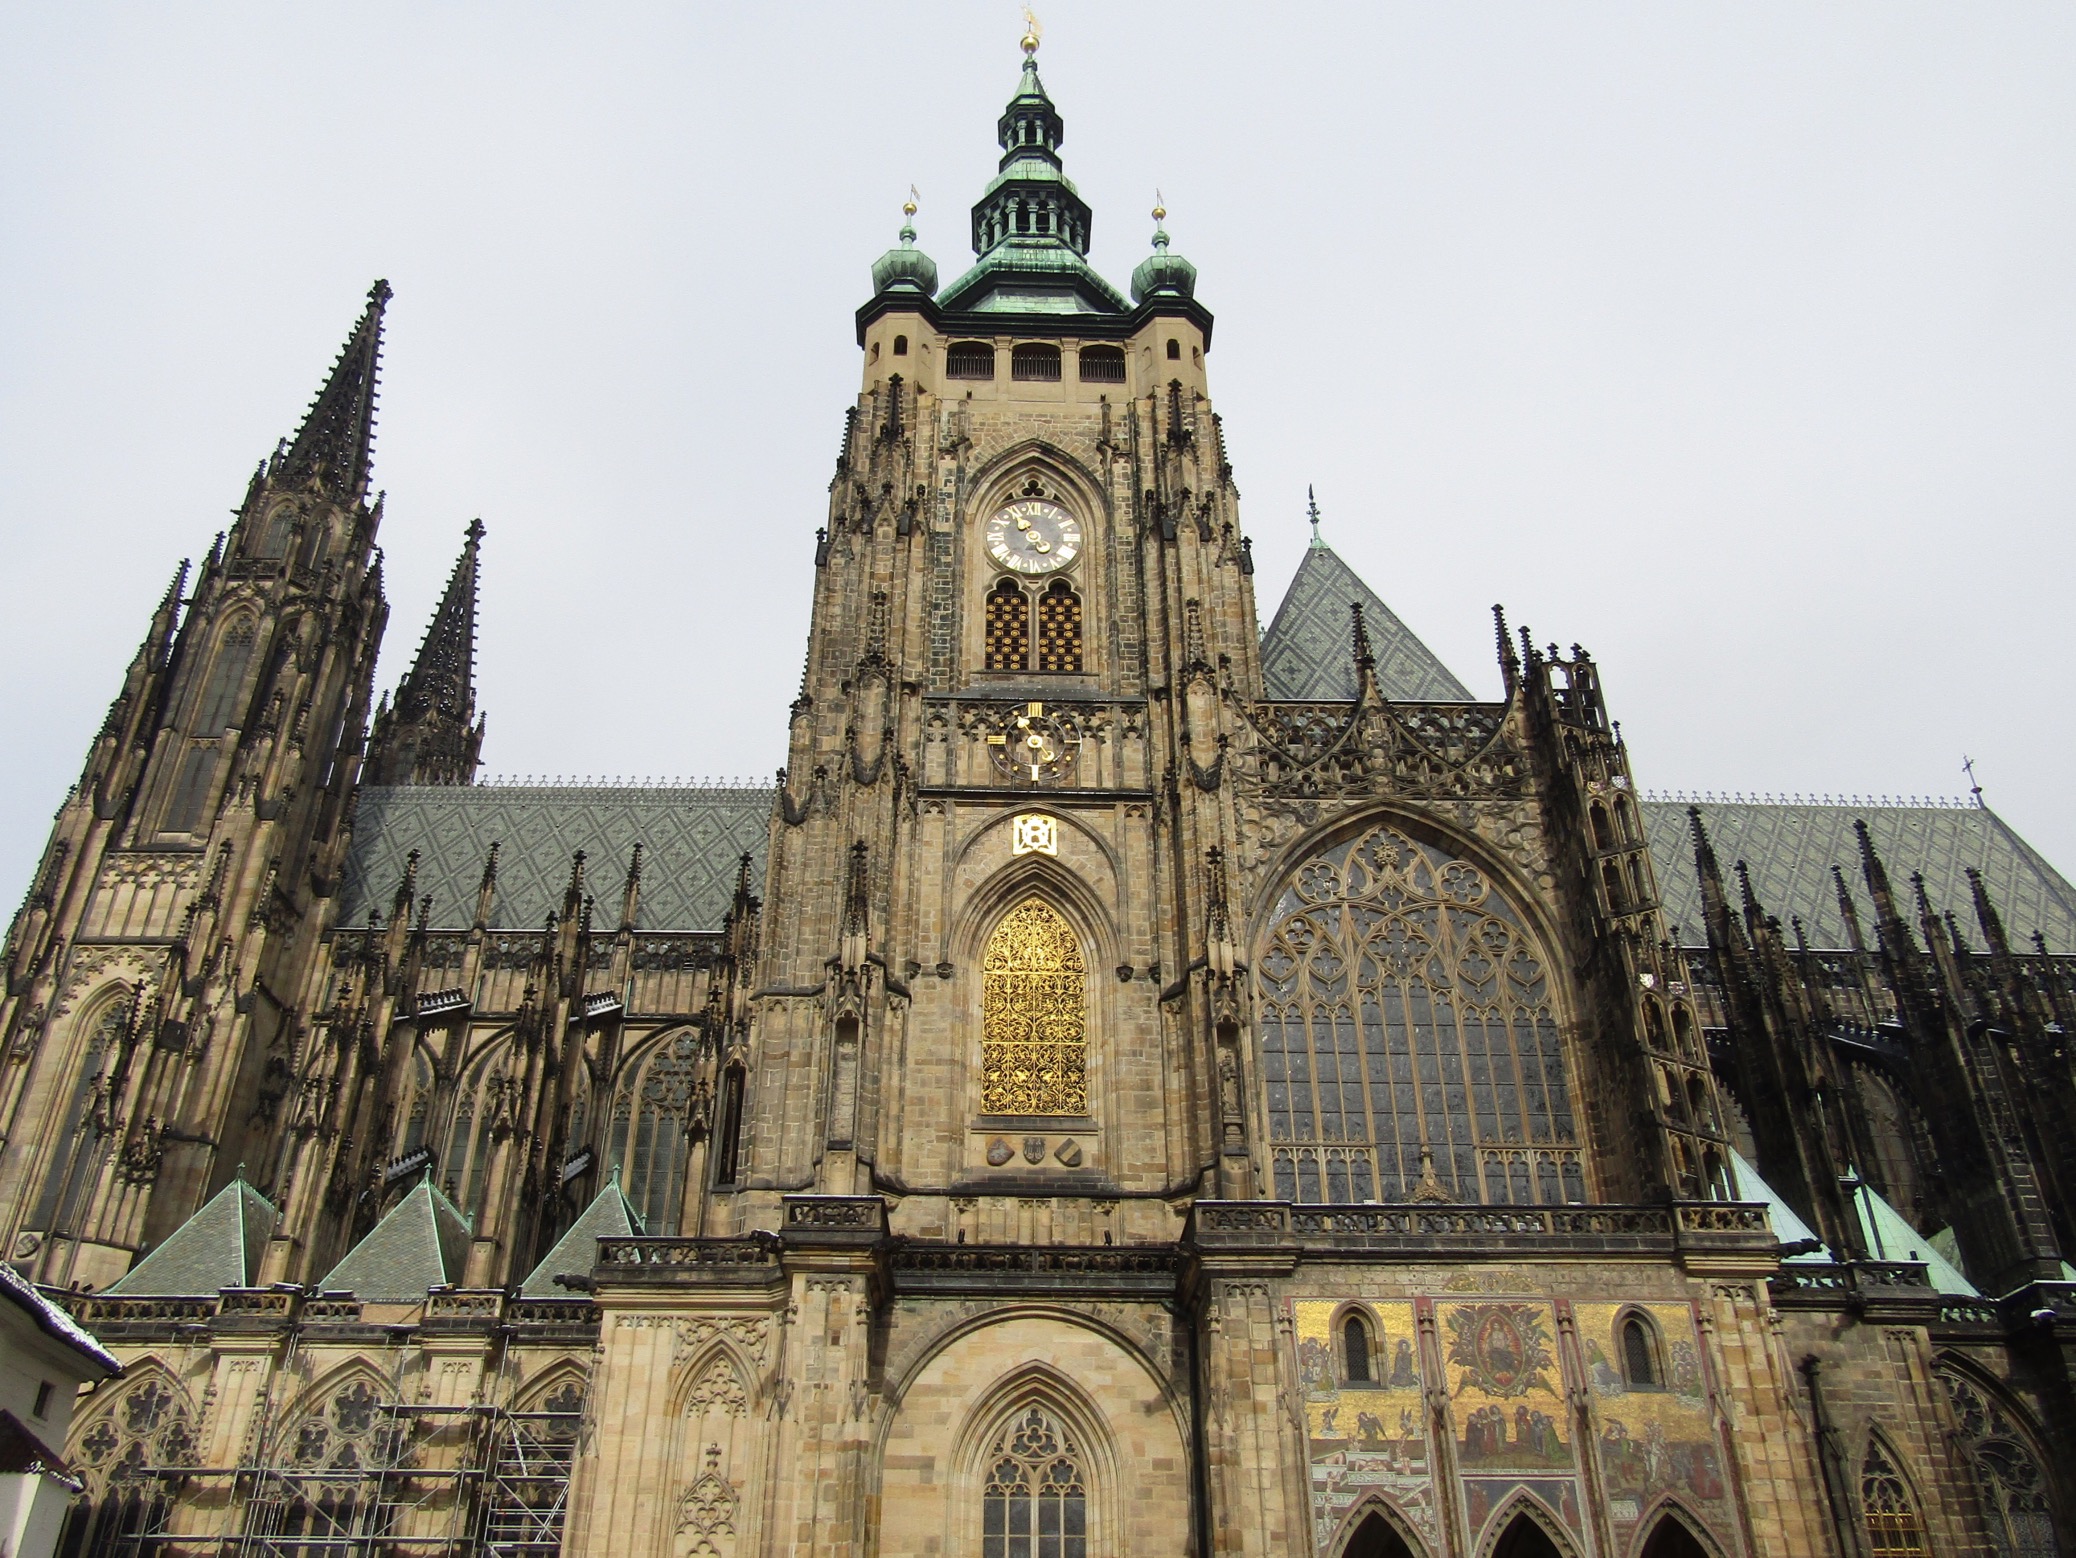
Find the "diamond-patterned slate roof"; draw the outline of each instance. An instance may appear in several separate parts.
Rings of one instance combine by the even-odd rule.
[[[472,1236],[466,1217],[427,1180],[411,1190],[318,1284],[325,1291],[351,1292],[364,1301],[402,1303],[423,1299],[431,1287],[461,1283]]]
[[[224,1287],[247,1287],[257,1285],[262,1256],[279,1220],[279,1210],[240,1176],[219,1191],[131,1270],[105,1290],[113,1296],[212,1296]]]
[[[598,1240],[603,1237],[625,1237],[642,1233],[642,1221],[621,1190],[616,1169],[615,1174],[521,1284],[523,1296],[552,1298],[572,1296],[569,1290],[555,1283],[558,1275],[588,1276],[598,1260]]]
[[[1309,548],[1261,644],[1261,657],[1266,694],[1272,699],[1305,700],[1353,699],[1357,693],[1351,634],[1350,604],[1360,602],[1376,665],[1377,685],[1385,698],[1395,701],[1473,701],[1471,693],[1328,545],[1315,541]]]
[[[1990,809],[1972,806],[1871,806],[1706,801],[1699,804],[1703,822],[1734,895],[1733,863],[1746,861],[1758,901],[1785,926],[1799,915],[1812,947],[1840,949],[1850,945],[1830,867],[1840,865],[1861,911],[1863,933],[1872,941],[1872,911],[1861,874],[1853,822],[1863,818],[1908,918],[1915,919],[1907,885],[1912,872],[1922,873],[1934,908],[1954,911],[1972,945],[1981,948],[1965,868],[1978,869],[2008,934],[2019,951],[2029,951],[2031,934],[2038,928],[2054,953],[2076,953],[2076,889]],[[1646,801],[1640,806],[1669,925],[1678,925],[1683,943],[1700,946],[1706,939],[1686,801]]]
[[[373,909],[387,914],[411,850],[420,851],[417,894],[433,896],[430,924],[436,928],[465,928],[473,921],[484,864],[493,843],[500,845],[491,924],[502,929],[536,928],[562,905],[575,851],[586,852],[586,884],[602,923],[615,924],[626,870],[635,843],[645,846],[637,929],[661,931],[717,931],[732,896],[741,854],[753,856],[752,880],[761,886],[773,790],[755,787],[549,787],[483,785],[367,787],[360,792],[353,841],[341,883],[339,927],[363,925]]]

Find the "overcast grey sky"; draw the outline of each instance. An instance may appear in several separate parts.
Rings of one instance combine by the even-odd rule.
[[[1256,551],[1265,620],[1301,555],[1305,484],[1316,483],[1330,541],[1476,691],[1497,696],[1488,606],[1596,654],[1648,788],[1960,795],[1970,752],[1991,802],[2068,874],[2076,874],[2076,725],[2067,688],[2076,410],[2076,16],[2068,4],[1128,5],[1048,0],[1042,69],[1067,124],[1066,167],[1095,209],[1095,261],[1120,284],[1144,251],[1156,184],[1218,324],[1210,370]],[[204,552],[259,458],[293,428],[377,275],[394,284],[376,462],[393,610],[382,680],[402,673],[472,516],[487,522],[479,681],[492,774],[769,776],[801,665],[814,535],[856,366],[852,319],[911,180],[922,188],[921,241],[949,279],[967,263],[966,210],[994,169],[993,126],[1018,72],[1016,7],[992,3],[701,8],[645,4],[29,5],[0,10],[0,730],[0,890],[13,904],[174,563]]]

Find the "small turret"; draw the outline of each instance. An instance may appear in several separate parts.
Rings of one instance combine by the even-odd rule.
[[[916,192],[911,185],[910,198],[903,205],[904,221],[899,233],[899,244],[874,263],[871,271],[875,296],[894,291],[912,292],[926,298],[934,296],[938,283],[938,271],[934,260],[915,246],[916,235],[913,219],[918,208]]]
[[[1165,294],[1186,299],[1193,296],[1197,277],[1196,267],[1181,255],[1170,251],[1170,239],[1163,226],[1167,210],[1158,197],[1151,214],[1156,224],[1152,239],[1153,253],[1136,268],[1132,276],[1131,289],[1134,302],[1143,302],[1155,294]]]

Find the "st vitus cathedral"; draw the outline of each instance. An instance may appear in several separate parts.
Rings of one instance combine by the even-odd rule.
[[[774,789],[482,786],[473,674],[480,526],[394,699],[371,685],[385,614],[368,469],[386,286],[380,284],[301,428],[255,473],[232,530],[164,594],[11,930],[0,1019],[0,1223],[14,1267],[70,1307],[127,1365],[83,1400],[60,1452],[85,1483],[61,1545],[72,1555],[804,1555],[1836,1558],[2076,1552],[2076,1064],[2076,891],[1985,806],[1645,800],[1593,659],[1498,627],[1497,699],[1477,698],[1318,536],[1267,631],[1207,366],[1214,321],[1164,232],[1123,296],[1087,264],[1092,214],[1061,170],[1062,127],[1027,43],[995,178],[972,210],[973,267],[946,287],[905,228],[855,319],[862,368],[812,555],[813,629]]]

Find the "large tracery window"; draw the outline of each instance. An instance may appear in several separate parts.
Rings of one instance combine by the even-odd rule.
[[[1082,1115],[1087,1111],[1086,964],[1077,939],[1068,923],[1045,901],[1032,896],[1006,914],[987,942],[983,962],[982,1033],[982,1108],[985,1113],[1016,1115]]]
[[[2046,1478],[2030,1432],[2019,1426],[1990,1393],[1952,1367],[1942,1367],[1936,1372],[1954,1410],[1966,1456],[1973,1472],[1996,1558],[2052,1558],[2058,1552]]]
[[[1263,1066],[1277,1195],[1299,1201],[1409,1200],[1423,1194],[1467,1202],[1530,1204],[1583,1201],[1584,1181],[1546,963],[1520,914],[1480,867],[1382,825],[1303,862],[1275,907],[1268,947],[1259,961]]]
[[[673,1234],[679,1226],[688,1160],[694,1133],[705,1130],[711,1101],[711,1086],[701,1078],[701,1035],[688,1029],[668,1037],[646,1051],[626,1074],[614,1094],[606,1161],[620,1168],[623,1192],[642,1216],[644,1229],[652,1233]]]
[[[983,1558],[1087,1558],[1087,1489],[1076,1448],[1065,1430],[1044,1409],[1033,1405],[1019,1414],[1004,1431],[990,1458],[983,1504]]]

